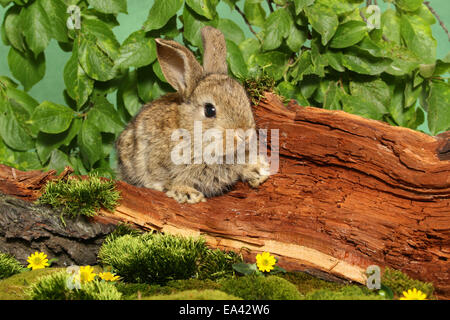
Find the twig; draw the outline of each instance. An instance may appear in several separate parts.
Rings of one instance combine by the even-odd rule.
[[[253,28],[251,24],[248,20],[244,13],[237,5],[238,4],[235,4],[235,8],[238,13],[242,16],[245,22],[249,28],[251,32],[255,35],[258,40],[262,43],[262,40],[257,33]]]
[[[274,0],[267,0],[268,5],[270,12],[274,12],[273,5],[272,7],[273,1]]]
[[[444,23],[441,19],[439,15],[437,13],[431,6],[429,1],[424,1],[423,3],[425,4],[430,11],[436,18],[443,29],[447,35],[450,42],[450,34]]]

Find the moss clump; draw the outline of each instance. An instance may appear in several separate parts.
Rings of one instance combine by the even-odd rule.
[[[115,273],[119,275],[126,281],[130,282],[163,284],[170,280],[179,279],[187,279],[196,275],[198,262],[207,249],[203,239],[197,239],[154,233],[148,233],[138,236],[127,235],[117,238],[106,239],[99,251],[98,257],[102,264],[112,267]]]
[[[250,276],[239,277],[224,279],[220,280],[221,290],[229,294],[248,300],[297,300],[302,298],[295,285],[284,279],[277,276],[269,276],[265,277],[261,276],[252,275]]]
[[[51,275],[43,277],[36,283],[31,286],[27,291],[30,299],[35,300],[120,300],[122,295],[115,287],[113,283],[97,280],[97,279],[81,285],[81,289],[70,289],[67,284],[70,276],[67,272],[62,271]]]
[[[388,267],[383,272],[381,283],[390,288],[397,297],[402,296],[404,291],[415,288],[421,291],[427,295],[427,299],[433,298],[434,286],[430,283],[425,283],[418,280],[415,280],[400,271],[392,269]]]
[[[253,104],[253,105],[257,105],[264,96],[264,92],[273,92],[275,85],[275,80],[271,77],[267,75],[261,75],[254,78],[243,79],[243,85],[247,92]]]
[[[367,288],[353,285],[343,287],[337,291],[328,289],[323,289],[315,290],[306,294],[303,299],[306,300],[383,300],[385,298],[375,292],[368,289]]]
[[[59,268],[47,268],[31,271],[27,271],[16,274],[8,278],[4,279],[0,281],[0,300],[23,300],[30,299],[26,292],[27,288],[34,283],[44,276],[52,274],[62,270]]]
[[[119,193],[115,188],[114,181],[102,179],[95,175],[90,175],[88,179],[81,179],[73,178],[65,180],[53,181],[47,183],[44,189],[44,194],[36,201],[41,204],[47,204],[51,206],[62,210],[61,218],[64,223],[63,215],[74,217],[82,216],[93,217],[102,208],[112,211],[117,205],[120,197]]]
[[[11,276],[15,274],[20,273],[24,269],[20,263],[12,256],[8,254],[0,252],[0,279],[3,279]]]
[[[188,290],[184,291],[166,295],[157,295],[148,297],[144,297],[143,300],[242,300],[242,299],[218,290]]]
[[[172,294],[183,291],[190,290],[220,290],[220,285],[216,282],[208,279],[204,280],[194,279],[188,279],[184,280],[175,280],[169,281],[163,286],[155,284],[137,283],[125,283],[123,282],[117,283],[117,288],[122,294],[124,300],[133,300],[138,299],[139,296],[144,297],[148,297],[158,295],[167,295]]]
[[[215,250],[207,249],[202,257],[198,267],[198,279],[218,279],[223,277],[230,276],[234,275],[233,264],[242,262],[243,260],[241,255],[234,252],[229,250],[229,252],[217,249]]]
[[[345,284],[323,280],[304,272],[288,272],[279,276],[287,280],[295,285],[300,293],[304,295],[315,290],[322,289],[326,289],[336,291],[345,286]]]

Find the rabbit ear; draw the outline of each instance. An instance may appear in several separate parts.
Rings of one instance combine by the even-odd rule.
[[[209,26],[204,26],[201,30],[204,51],[203,66],[205,74],[212,73],[228,74],[227,61],[226,62],[227,53],[226,44],[224,36],[219,30]]]
[[[155,39],[157,48],[157,56],[163,73],[167,81],[184,97],[188,97],[192,92],[203,73],[203,69],[191,51],[182,45],[172,40]]]

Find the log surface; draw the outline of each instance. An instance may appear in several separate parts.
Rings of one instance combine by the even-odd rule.
[[[95,221],[105,223],[130,222],[143,229],[190,235],[203,235],[210,246],[241,251],[251,260],[257,252],[268,251],[277,256],[280,265],[290,270],[315,269],[341,278],[364,283],[366,278],[364,271],[370,265],[388,266],[402,271],[415,278],[433,283],[440,297],[450,299],[450,181],[449,132],[434,137],[405,128],[393,127],[381,122],[367,119],[340,111],[332,111],[289,104],[286,108],[275,95],[266,94],[266,99],[253,109],[258,128],[279,130],[279,172],[271,177],[257,191],[239,182],[231,192],[198,204],[180,204],[157,191],[131,186],[122,182],[116,182],[123,200],[114,213],[102,211]],[[0,171],[0,191],[3,178]]]

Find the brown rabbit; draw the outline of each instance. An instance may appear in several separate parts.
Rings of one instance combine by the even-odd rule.
[[[191,51],[182,45],[172,40],[156,39],[158,59],[163,73],[170,84],[176,89],[177,93],[168,94],[144,106],[137,115],[133,118],[119,137],[116,143],[118,154],[118,166],[120,178],[131,184],[162,191],[179,202],[198,203],[208,197],[222,194],[239,180],[246,181],[253,187],[257,187],[269,177],[268,163],[261,157],[253,164],[219,164],[198,163],[194,161],[194,152],[191,152],[191,162],[187,164],[175,164],[171,157],[171,152],[180,141],[172,141],[171,136],[175,130],[182,128],[193,134],[195,121],[201,123],[203,131],[214,128],[224,133],[228,129],[255,129],[255,124],[249,100],[243,87],[236,81],[229,77],[226,59],[226,43],[223,35],[217,28],[205,27],[201,30],[204,50],[203,68],[197,61]],[[242,139],[242,135],[235,135],[235,142]],[[221,150],[226,150],[222,143]],[[191,142],[190,149],[194,150]],[[226,156],[224,151],[221,156]]]

